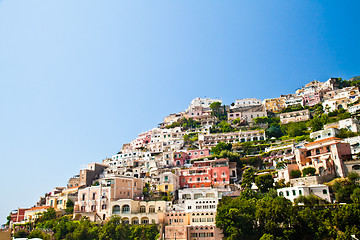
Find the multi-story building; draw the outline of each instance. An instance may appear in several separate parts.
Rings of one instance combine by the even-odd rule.
[[[347,118],[349,119],[344,119],[337,122],[324,125],[324,129],[335,128],[340,129],[344,128],[349,130],[350,131],[355,132],[359,132],[360,131],[360,127],[359,120],[358,120],[354,118]]]
[[[247,107],[254,106],[258,106],[262,104],[262,101],[258,99],[254,98],[243,98],[245,99],[241,99],[235,100],[235,101],[234,105],[229,108]]]
[[[304,100],[301,96],[297,96],[293,94],[288,94],[290,95],[281,95],[281,97],[285,97],[286,98],[285,105],[287,107],[291,107],[304,106]]]
[[[170,114],[169,116],[165,117],[164,116],[164,121],[162,122],[166,125],[169,125],[175,122],[176,122],[181,119],[185,116],[185,112],[182,112],[178,113]]]
[[[281,124],[286,124],[291,122],[295,122],[306,121],[310,119],[310,113],[308,109],[303,110],[297,111],[285,113],[280,114],[280,118]]]
[[[303,95],[303,99],[305,107],[306,106],[313,106],[319,103],[321,103],[321,96],[319,92],[316,92],[312,93]]]
[[[164,173],[160,173],[157,175],[152,177],[153,183],[156,187],[156,190],[160,192],[164,192],[175,193],[175,191],[179,189],[179,177],[177,174],[170,172],[162,172]]]
[[[257,105],[257,106],[243,107],[234,108],[229,110],[227,114],[228,118],[228,120],[232,120],[237,119],[243,120],[249,123],[251,123],[252,122],[254,118],[261,117],[266,117],[267,115],[267,113],[263,105]]]
[[[352,106],[348,107],[348,111],[352,114],[356,114],[360,112],[360,103],[358,103]]]
[[[350,144],[351,152],[352,154],[356,154],[360,153],[360,136],[355,136],[357,137],[352,137],[344,139],[342,140],[345,142]]]
[[[272,112],[276,113],[280,111],[284,108],[286,107],[286,98],[282,97],[278,97],[280,98],[264,99],[262,102],[267,112]]]
[[[305,168],[312,167],[316,169],[316,174],[321,175],[335,174],[336,176],[343,177],[345,176],[344,164],[343,161],[351,158],[351,153],[350,144],[342,142],[342,139],[332,137],[324,139],[318,140],[307,144],[302,148],[296,149],[295,153],[298,166],[301,171]]]
[[[164,214],[166,210],[166,201],[137,201],[129,199],[119,199],[111,202],[111,215],[119,215],[121,218],[121,222],[129,224],[159,224],[164,222]]]
[[[108,166],[108,165],[101,164],[97,163],[92,163],[88,165],[86,169],[81,169],[79,175],[77,175],[69,179],[67,187],[68,186],[69,187],[85,185],[86,186],[91,186],[96,180],[100,178],[101,175]]]
[[[26,208],[19,208],[16,210],[11,212],[10,215],[11,219],[10,220],[10,227],[9,225],[10,229],[14,223],[18,223],[24,221],[25,217],[25,212],[30,209]]]
[[[235,179],[237,178],[236,171],[236,164],[233,163],[230,170],[230,165],[228,159],[218,159],[214,160],[206,160],[193,163],[193,167],[186,169],[180,170],[180,188],[193,188],[216,187],[224,187],[230,184],[230,178]]]
[[[326,128],[328,129],[321,130],[314,132],[310,133],[310,138],[317,140],[323,139],[331,137],[336,137],[336,136],[339,132],[340,131],[336,128]]]
[[[82,189],[79,189],[77,201],[75,203],[74,211],[74,215],[76,219],[81,219],[82,216],[87,216],[93,221],[102,221],[106,219],[110,216],[110,202],[120,199],[131,199],[135,200],[141,198],[144,185],[142,180],[137,178],[117,177],[113,178],[106,178],[102,179],[98,186],[93,186]]]
[[[67,202],[70,201],[74,203],[77,199],[77,191],[79,188],[79,186],[77,186],[70,188],[65,190],[65,189],[60,192],[55,193],[51,193],[46,196],[46,201],[45,205],[53,208],[58,211],[59,210],[65,210],[66,208]],[[70,190],[74,190],[72,189],[76,190],[75,192]]]
[[[326,100],[324,100],[322,104],[324,109],[326,113],[341,109],[348,109],[349,100],[347,98],[343,97],[344,98],[334,98]]]
[[[210,105],[213,103],[218,102],[222,103],[222,100],[218,99],[203,98],[199,98],[199,97],[192,100],[190,105],[187,110],[188,113],[191,109],[201,106],[199,107],[210,109]]]
[[[244,131],[225,133],[219,133],[207,135],[199,134],[198,136],[200,148],[211,147],[212,147],[218,144],[219,142],[232,143],[242,142],[255,141],[265,140],[266,138],[265,134],[265,130],[253,130],[251,131]]]
[[[42,206],[38,207],[33,207],[25,211],[24,221],[27,222],[32,222],[39,218],[42,214],[43,213],[47,211],[50,207],[48,206]]]
[[[315,195],[327,201],[327,202],[331,202],[330,191],[329,193],[329,188],[327,185],[323,185],[319,184],[320,185],[304,186],[299,186],[289,187],[278,189],[277,190],[278,196],[282,196],[291,201],[294,202],[294,200],[300,196],[304,196]]]
[[[195,118],[203,116],[210,116],[212,111],[208,107],[196,106],[192,106],[188,111],[186,116],[189,118]]]

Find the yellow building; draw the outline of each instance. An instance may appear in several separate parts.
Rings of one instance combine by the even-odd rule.
[[[268,111],[273,112],[275,113],[280,111],[284,108],[286,107],[286,98],[282,97],[277,98],[267,99],[266,99],[262,102],[267,112]]]

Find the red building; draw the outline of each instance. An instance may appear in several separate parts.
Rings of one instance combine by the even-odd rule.
[[[17,208],[19,209],[15,211],[10,214],[11,218],[11,221],[15,223],[16,222],[20,222],[24,220],[25,216],[25,211],[30,209],[23,209]]]
[[[236,165],[232,164],[235,168],[230,170],[229,163],[229,159],[217,159],[215,160],[211,160],[201,161],[193,163],[193,167],[186,169],[180,170],[180,188],[189,188],[212,187],[221,187],[230,184],[230,171],[233,175],[235,170],[235,176],[231,177],[236,177]]]

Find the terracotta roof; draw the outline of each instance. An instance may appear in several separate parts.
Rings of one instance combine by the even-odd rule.
[[[80,187],[85,185],[81,185],[79,186],[75,186],[65,189],[66,190],[79,188]]]
[[[41,206],[37,207],[33,207],[27,210],[28,211],[30,211],[37,210],[50,208],[50,206]]]
[[[305,144],[305,148],[307,146],[309,146],[320,143],[325,142],[329,142],[334,140],[338,140],[341,141],[342,139],[334,137],[330,137],[330,138],[323,139],[308,143],[309,144]]]

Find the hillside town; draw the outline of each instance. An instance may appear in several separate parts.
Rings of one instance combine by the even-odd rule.
[[[14,234],[19,231],[31,231],[38,220],[51,210],[55,211],[57,217],[68,215],[75,221],[86,219],[102,226],[116,216],[121,223],[128,225],[154,225],[158,230],[159,239],[175,240],[198,239],[222,239],[229,236],[218,221],[218,207],[222,199],[236,199],[245,191],[264,193],[274,188],[277,196],[287,199],[293,204],[301,204],[301,198],[312,196],[329,204],[347,204],[332,189],[331,182],[337,179],[345,179],[351,173],[360,173],[360,123],[358,119],[360,111],[359,76],[347,81],[339,78],[331,78],[323,82],[311,81],[294,92],[267,99],[245,98],[234,99],[234,103],[223,103],[222,99],[195,98],[184,111],[170,114],[154,128],[140,134],[131,141],[122,145],[111,157],[92,163],[72,176],[64,176],[67,182],[66,186],[56,186],[40,198],[34,205],[12,211],[4,228],[10,228]]]

